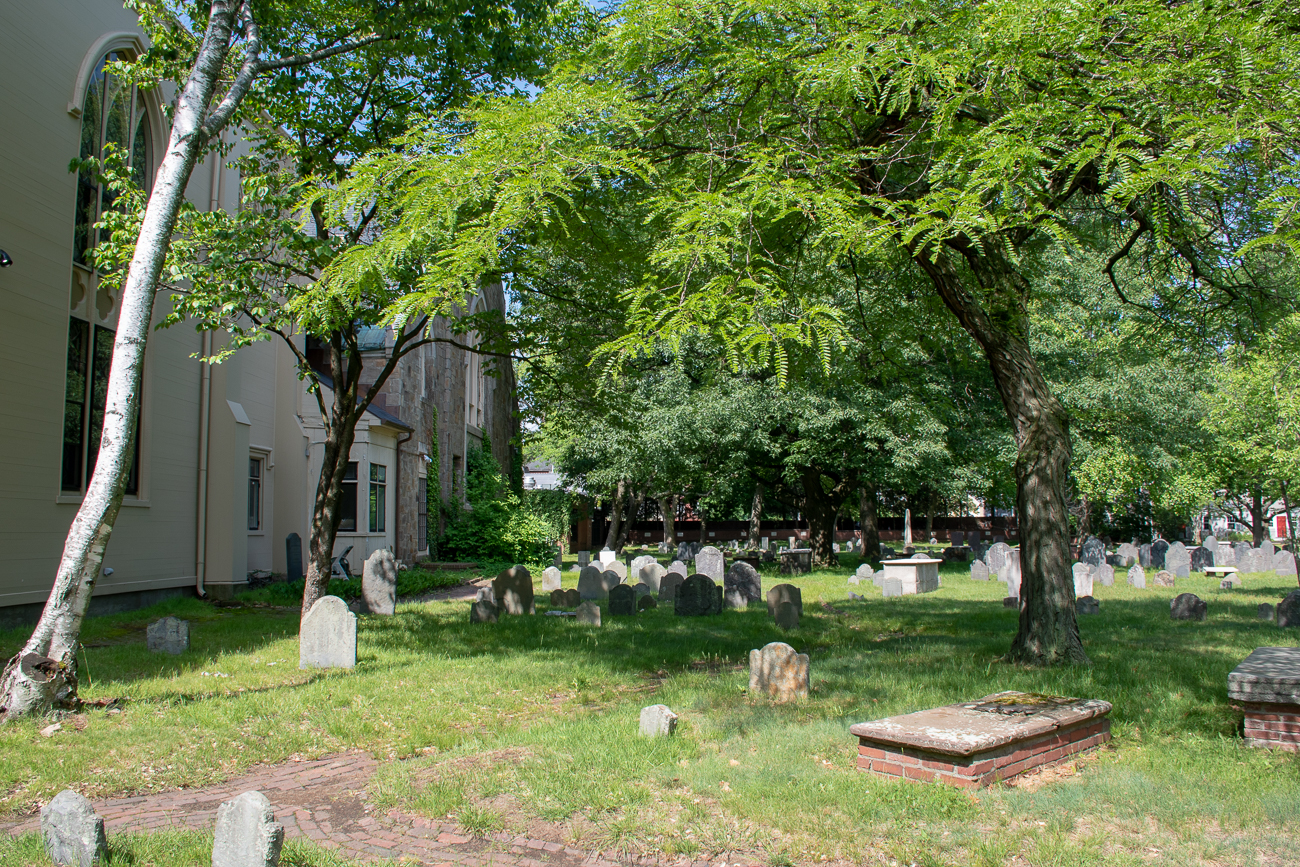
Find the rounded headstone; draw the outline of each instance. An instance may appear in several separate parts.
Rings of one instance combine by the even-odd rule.
[[[555,589],[550,592],[550,606],[553,608],[560,608],[565,607],[566,593],[563,589]]]
[[[605,572],[613,572],[617,577],[620,584],[628,578],[628,569],[626,565],[620,561],[616,560],[605,566]]]
[[[1134,565],[1129,571],[1127,576],[1128,584],[1137,588],[1145,588],[1146,584],[1145,573],[1141,565]]]
[[[658,594],[658,598],[660,602],[667,603],[674,601],[677,593],[686,576],[674,571],[669,571],[663,576]]]
[[[1300,590],[1293,590],[1276,607],[1276,622],[1279,627],[1300,627]]]
[[[1214,550],[1203,546],[1190,549],[1189,554],[1189,568],[1190,572],[1204,573],[1207,568],[1214,565]]]
[[[1287,550],[1280,550],[1274,555],[1273,562],[1273,569],[1276,575],[1287,577],[1297,575],[1297,563],[1295,555],[1291,552]]]
[[[1079,557],[1079,561],[1091,566],[1101,566],[1105,561],[1105,547],[1101,540],[1095,537],[1089,537],[1081,546]]]
[[[1171,600],[1171,608],[1170,615],[1171,619],[1204,621],[1207,613],[1207,603],[1194,594],[1188,593],[1183,593]]]
[[[582,624],[597,626],[601,626],[601,612],[599,607],[594,601],[586,601],[577,606],[575,621]]]
[[[639,598],[637,602],[638,611],[643,611],[657,608],[657,603],[654,596],[647,595]]]
[[[535,613],[534,591],[530,574],[525,567],[518,565],[499,572],[492,585],[498,607],[504,613],[515,615],[530,615]]]
[[[542,590],[546,593],[561,589],[562,579],[562,574],[559,568],[552,566],[543,570],[542,577]]]
[[[971,580],[984,581],[989,580],[989,570],[987,565],[981,560],[975,560],[971,565],[970,574]]]
[[[868,562],[864,562],[859,565],[855,571],[855,576],[862,580],[868,580],[874,575],[874,569]]]
[[[326,596],[317,600],[302,619],[300,625],[300,669],[315,668],[356,668],[357,618],[340,597]]]
[[[723,581],[725,564],[724,556],[720,550],[711,545],[701,548],[695,557],[695,574],[702,574],[707,576],[716,583]]]
[[[284,837],[284,827],[274,820],[274,811],[268,799],[260,792],[250,791],[222,804],[218,807],[212,857],[212,867],[274,867],[278,864]]]
[[[362,580],[362,596],[366,611],[375,615],[390,616],[395,613],[397,566],[393,553],[385,549],[377,549],[364,562]]]
[[[737,591],[743,595],[747,604],[751,601],[758,601],[762,599],[761,577],[757,570],[747,562],[737,561],[727,570],[724,580],[724,589]],[[746,607],[743,605],[735,607]]]
[[[750,672],[749,693],[751,697],[767,697],[778,702],[786,702],[809,697],[809,657],[805,654],[798,654],[790,645],[780,642],[772,642],[758,650],[750,650]]]
[[[1268,603],[1260,603],[1257,609],[1257,617],[1259,620],[1272,621],[1276,619],[1276,612],[1274,606]]]
[[[1162,569],[1156,573],[1153,579],[1154,586],[1171,587],[1175,586],[1175,579],[1173,574],[1167,570]]]
[[[792,584],[784,583],[773,586],[766,594],[766,600],[769,616],[775,618],[779,606],[784,602],[791,602],[802,616],[802,600],[800,588]]]
[[[1104,564],[1098,567],[1094,575],[1095,580],[1103,586],[1113,586],[1115,578],[1115,570],[1110,564]]]
[[[620,584],[610,589],[609,596],[609,612],[611,616],[632,616],[636,614],[636,593],[632,586],[625,584]]]
[[[651,737],[665,737],[673,734],[679,717],[665,705],[652,705],[642,709],[639,722],[639,733],[644,736]]]
[[[602,578],[602,571],[599,566],[590,565],[583,568],[579,575],[577,589],[582,599],[589,600],[607,598],[608,590]]]
[[[1150,553],[1151,566],[1158,570],[1166,568],[1166,557],[1170,544],[1166,541],[1162,539],[1158,539],[1151,544]]]
[[[660,563],[653,561],[642,566],[639,570],[637,574],[640,583],[644,584],[650,587],[652,592],[658,593],[663,579],[667,573],[667,569]]]
[[[737,589],[733,588],[731,589],[724,589],[724,608],[730,610],[743,610],[747,608],[749,601],[745,594]]]
[[[575,588],[570,588],[563,591],[564,595],[563,605],[567,608],[576,608],[583,601],[580,592]]]
[[[709,576],[697,573],[688,577],[677,590],[674,601],[674,611],[679,616],[700,616],[718,613],[715,609],[717,603],[718,587]]]

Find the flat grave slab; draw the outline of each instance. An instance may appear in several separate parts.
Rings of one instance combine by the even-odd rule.
[[[1230,699],[1240,702],[1244,712],[1244,733],[1246,745],[1300,752],[1300,647],[1261,647],[1254,650],[1228,677],[1228,693]]]
[[[1238,573],[1239,570],[1233,566],[1207,566],[1204,573],[1209,576],[1221,577]]]
[[[966,788],[989,786],[1104,744],[1110,740],[1109,703],[1101,700],[1067,698],[1010,691],[986,696],[978,700],[852,725],[849,731],[859,738],[858,770],[885,776],[928,782],[938,781]]]
[[[921,559],[910,558],[884,560],[882,564],[884,568],[884,579],[898,578],[901,582],[903,596],[936,591],[939,587],[938,566],[944,560],[931,558]]]

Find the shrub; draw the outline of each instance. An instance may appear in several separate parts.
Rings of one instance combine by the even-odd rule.
[[[438,546],[440,558],[491,562],[538,563],[550,558],[555,537],[549,517],[530,510],[521,496],[511,489],[500,467],[487,449],[475,447],[466,455],[465,508],[455,502],[448,507],[446,528]]]

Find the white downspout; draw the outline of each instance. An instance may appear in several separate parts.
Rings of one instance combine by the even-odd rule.
[[[198,491],[196,541],[196,579],[195,590],[199,598],[206,598],[205,580],[206,566],[206,534],[209,452],[209,439],[211,396],[211,364],[206,360],[212,356],[212,332],[206,330],[202,333],[201,350],[203,359],[201,363],[199,443],[198,450]],[[221,205],[222,158],[219,150],[212,153],[213,163],[210,184],[210,211],[216,211]]]

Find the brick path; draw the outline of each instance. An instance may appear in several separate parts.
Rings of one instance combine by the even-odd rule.
[[[533,839],[502,833],[480,838],[466,836],[460,827],[394,811],[375,815],[365,800],[365,787],[378,763],[366,753],[349,753],[317,761],[293,762],[261,768],[244,777],[201,789],[189,789],[95,802],[95,808],[109,831],[147,831],[168,826],[212,830],[218,805],[244,791],[259,790],[269,798],[288,838],[307,838],[359,861],[405,859],[441,867],[617,867],[634,863],[657,863],[654,858],[639,862],[611,859],[599,853],[584,852],[555,841]],[[39,830],[39,816],[0,827],[14,834]],[[708,867],[708,862],[696,862],[697,867]]]

